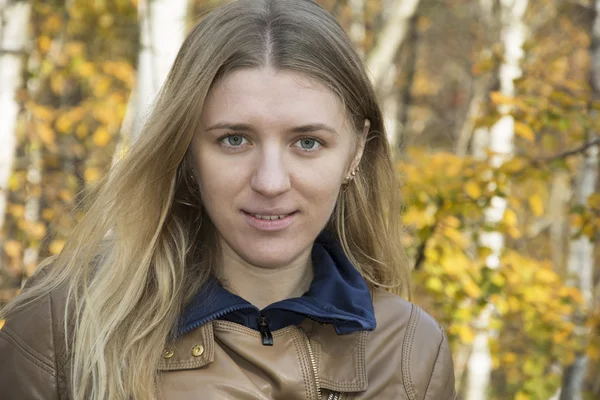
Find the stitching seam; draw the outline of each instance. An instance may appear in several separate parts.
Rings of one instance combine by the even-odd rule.
[[[428,385],[425,394],[424,398],[426,399],[427,398],[427,394],[429,391],[430,386],[432,377],[435,370],[436,365],[440,355],[441,349],[444,339],[445,334],[444,334],[443,330],[440,325],[440,329],[442,329],[442,337],[440,342],[432,370],[428,381]]]
[[[296,354],[302,370],[303,378],[305,386],[305,390],[308,397],[306,398],[312,399],[312,392],[310,389],[310,385],[308,379],[309,373],[304,355],[304,343],[300,343],[305,339],[303,337],[299,337],[301,333],[297,332],[293,332],[293,340],[296,347]]]
[[[17,342],[14,339],[7,331],[2,330],[0,333],[0,337],[4,336],[6,341],[22,354],[26,357],[25,358],[45,372],[49,374],[53,379],[55,376],[55,372],[52,367],[48,365],[41,360],[40,360],[30,353]]]
[[[410,400],[416,400],[417,396],[413,386],[411,375],[410,362],[412,354],[412,349],[414,342],[414,336],[420,312],[420,309],[411,304],[411,312],[402,351],[402,370],[404,387]]]

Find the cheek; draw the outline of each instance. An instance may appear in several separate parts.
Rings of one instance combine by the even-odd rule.
[[[215,157],[209,152],[199,152],[195,160],[196,178],[199,185],[201,198],[204,205],[209,211],[221,210],[226,207],[228,201],[233,199],[235,193],[239,192],[240,187],[244,185],[244,170],[239,164],[233,163],[225,163],[217,157]]]
[[[314,165],[314,168],[304,168],[300,174],[296,174],[293,186],[309,203],[314,214],[318,210],[319,214],[330,212],[334,206],[341,188],[343,171],[342,166],[338,167],[328,167]]]

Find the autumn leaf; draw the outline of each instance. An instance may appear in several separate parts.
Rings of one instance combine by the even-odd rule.
[[[23,247],[21,243],[15,240],[9,240],[4,243],[4,250],[6,254],[10,257],[17,258],[21,256],[23,249]]]
[[[477,183],[472,181],[468,181],[465,185],[464,189],[466,194],[471,198],[473,199],[477,199],[481,196],[482,192],[480,187]]]
[[[540,196],[536,194],[533,195],[528,198],[529,206],[534,215],[538,217],[541,216],[544,212],[544,205],[541,196]]]
[[[528,141],[533,142],[535,141],[535,134],[529,125],[523,123],[519,121],[516,121],[514,127],[515,134],[520,137]]]
[[[100,179],[101,175],[101,171],[97,168],[87,168],[84,173],[84,178],[86,182],[86,183],[91,184],[95,183]]]
[[[65,244],[65,241],[63,240],[53,240],[49,246],[49,251],[50,249],[51,254],[55,255],[60,253],[62,250]]]
[[[93,136],[93,141],[96,146],[101,147],[106,147],[110,142],[112,138],[105,127],[99,127],[95,132]]]

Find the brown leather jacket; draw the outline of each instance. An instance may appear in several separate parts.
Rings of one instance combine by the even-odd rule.
[[[212,321],[180,337],[173,348],[165,349],[159,366],[158,397],[165,400],[266,399],[356,399],[455,400],[453,363],[446,336],[436,321],[417,306],[384,291],[374,290],[372,294],[377,323],[375,332],[362,331],[346,335],[337,335],[333,327],[305,319],[300,326],[290,326],[273,332],[274,346],[262,346],[259,332],[229,321]],[[57,291],[46,298],[11,315],[0,332],[0,400],[67,399],[69,376],[68,358],[65,354],[61,315],[64,305],[64,294]]]

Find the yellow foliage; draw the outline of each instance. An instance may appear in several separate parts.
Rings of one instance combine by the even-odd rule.
[[[490,93],[490,98],[493,104],[498,105],[513,105],[518,103],[518,100],[516,98],[502,94],[501,92],[496,91]]]
[[[45,224],[41,222],[36,222],[28,224],[28,231],[32,237],[36,238],[37,239],[42,239],[46,234],[47,229]]]
[[[37,127],[37,133],[39,137],[46,146],[51,149],[56,147],[55,141],[56,137],[54,131],[47,125],[43,124],[39,124]]]
[[[63,133],[68,133],[71,131],[72,127],[72,122],[68,115],[64,114],[62,114],[57,118],[56,122],[56,126],[59,132],[65,134]]]
[[[100,169],[96,168],[87,168],[84,173],[84,178],[86,182],[86,183],[91,184],[96,183],[101,177],[101,173]]]
[[[66,86],[66,82],[64,76],[61,74],[56,74],[51,77],[50,81],[50,85],[54,93],[59,96],[63,94],[64,91]]]
[[[433,276],[428,279],[427,279],[425,283],[425,287],[430,290],[438,293],[443,291],[443,284],[439,277],[435,276]]]
[[[541,268],[536,271],[535,276],[538,281],[543,284],[552,284],[557,283],[561,280],[557,273],[548,268]]]
[[[507,208],[504,213],[503,220],[503,221],[507,226],[511,227],[515,227],[517,223],[517,216],[515,212],[511,209]]]
[[[58,32],[61,29],[62,25],[62,21],[61,19],[58,15],[54,14],[48,17],[45,22],[44,26],[44,30],[49,32],[47,33],[54,33]]]
[[[0,319],[0,330],[1,330],[5,322],[5,321],[4,319]]]
[[[523,123],[519,121],[516,121],[514,126],[515,134],[531,142],[535,142],[535,134],[529,125]]]
[[[509,296],[508,299],[508,304],[511,311],[511,312],[516,313],[520,312],[521,308],[521,301],[517,298],[513,296]]]
[[[98,78],[100,79],[96,79],[94,84],[93,85],[93,90],[94,96],[98,97],[102,97],[106,95],[107,94],[111,84],[111,81],[107,78]]]
[[[531,196],[530,196],[528,200],[530,209],[531,209],[534,215],[539,217],[540,216],[544,213],[544,205],[541,196],[535,194]]]
[[[49,246],[50,253],[54,255],[59,254],[62,250],[65,244],[65,241],[63,240],[53,240]]]
[[[35,118],[41,120],[45,122],[51,122],[54,118],[54,112],[47,107],[40,105],[32,103],[27,103],[27,108]]]
[[[73,194],[71,191],[64,189],[63,189],[59,191],[59,198],[68,203],[72,202],[74,198]]]
[[[5,252],[9,257],[16,258],[20,257],[23,250],[23,247],[21,243],[15,240],[9,240],[4,243],[4,250]]]
[[[110,142],[112,138],[108,131],[105,127],[99,127],[95,132],[93,136],[93,141],[96,146],[101,147],[106,147]]]
[[[465,185],[465,192],[470,198],[474,199],[478,199],[482,195],[482,191],[481,188],[476,182],[472,181],[468,181]]]
[[[497,286],[500,287],[504,286],[506,282],[506,280],[502,275],[498,274],[494,274],[491,278],[491,282]]]
[[[509,352],[504,354],[502,360],[504,363],[511,364],[515,363],[517,360],[517,355],[513,352]]]
[[[90,77],[94,74],[95,70],[94,64],[90,62],[84,62],[79,66],[78,71],[80,76],[85,78],[89,78]]]
[[[515,396],[514,400],[531,400],[531,397],[526,394],[522,392],[518,392]]]
[[[56,213],[54,209],[50,208],[45,208],[42,212],[42,218],[46,221],[51,221],[56,217]]]
[[[25,213],[25,209],[24,205],[20,204],[10,204],[8,207],[8,212],[16,218],[21,219],[19,218],[23,218]]]
[[[88,135],[89,131],[88,126],[82,123],[77,126],[75,133],[76,136],[81,139],[85,138]]]
[[[474,298],[476,299],[480,297],[481,295],[481,290],[479,286],[474,283],[471,279],[467,279],[463,284],[463,288],[465,292],[470,298]]]
[[[469,344],[473,342],[475,335],[472,328],[466,325],[462,325],[457,328],[457,332],[460,339],[461,343],[465,344]]]
[[[591,195],[590,195],[587,201],[589,207],[600,210],[600,195],[599,193],[595,193]]]
[[[47,53],[50,49],[52,45],[52,41],[50,37],[43,35],[38,38],[38,46],[41,52],[43,53]]]
[[[570,225],[574,227],[575,228],[580,228],[582,227],[584,223],[584,219],[582,215],[580,214],[572,214],[570,217]]]
[[[567,340],[569,336],[568,332],[562,331],[557,331],[553,333],[552,338],[553,342],[559,344],[563,343]]]

